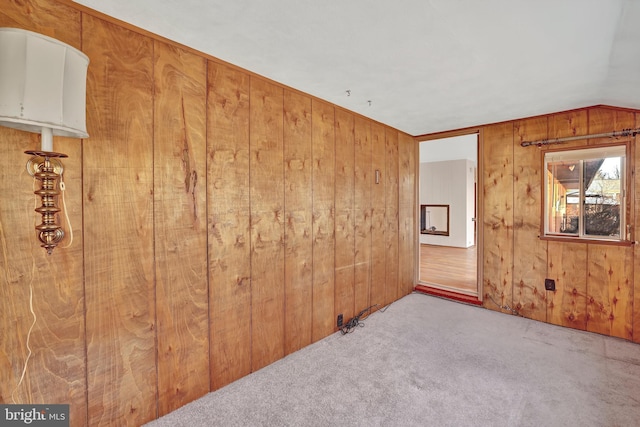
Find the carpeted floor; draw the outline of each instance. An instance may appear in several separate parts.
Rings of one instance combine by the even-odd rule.
[[[420,294],[413,293],[394,303],[384,312],[376,312],[364,321],[365,326],[345,335],[337,333],[148,424],[152,427],[199,426],[567,426],[640,426],[640,345],[614,338],[568,329]]]

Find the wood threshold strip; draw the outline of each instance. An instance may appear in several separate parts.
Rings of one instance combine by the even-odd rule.
[[[456,301],[474,305],[482,305],[482,301],[481,301],[476,297],[455,292],[436,288],[424,285],[419,284],[414,287],[415,292],[419,292],[434,296],[450,299]]]

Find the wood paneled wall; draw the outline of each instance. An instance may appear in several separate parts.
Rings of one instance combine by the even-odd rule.
[[[484,182],[483,196],[484,220],[483,248],[484,307],[509,313],[510,309],[527,318],[640,342],[640,281],[638,277],[640,254],[636,245],[620,246],[592,243],[539,240],[542,203],[542,153],[539,147],[521,147],[521,141],[600,133],[637,127],[639,112],[609,107],[593,107],[481,127],[483,144]],[[627,215],[637,241],[640,230],[637,220],[640,210],[639,177],[632,173],[630,208]],[[615,139],[585,139],[563,144],[562,147],[578,147],[596,144],[607,144],[624,142],[630,139],[632,143],[632,155],[628,162],[630,168],[639,165],[635,137]],[[553,278],[556,283],[556,291],[545,291],[544,278]]]
[[[27,157],[23,151],[40,149],[39,136],[6,128],[0,128],[0,143],[2,147],[0,193],[0,403],[38,402],[70,403],[70,415],[77,426],[88,425],[86,391],[87,371],[86,354],[87,338],[85,326],[85,290],[83,276],[84,263],[83,256],[84,238],[82,230],[83,183],[82,140],[55,137],[55,149],[70,156],[64,161],[65,198],[73,235],[65,225],[66,237],[51,257],[38,245],[33,227],[40,222],[34,215],[35,197],[32,191],[34,181],[24,167]],[[82,46],[81,13],[73,8],[53,2],[34,4],[30,2],[4,2],[0,12],[0,26],[32,29],[78,48]],[[28,365],[22,383],[18,386],[27,357]],[[27,334],[33,324],[29,343],[31,353],[26,345]],[[33,298],[33,315],[30,309],[31,289]]]
[[[139,425],[171,411],[336,331],[336,315],[342,313],[346,320],[369,305],[383,306],[412,291],[414,269],[416,152],[413,137],[228,64],[138,30],[65,0],[10,0],[0,9],[0,26],[18,27],[50,35],[83,50],[90,58],[87,92],[87,124],[90,138],[83,140],[55,138],[56,150],[70,155],[65,161],[66,204],[73,230],[50,257],[35,241],[33,179],[26,174],[24,150],[39,148],[38,136],[0,127],[3,150],[0,186],[0,331],[0,403],[70,403],[72,426]],[[23,382],[17,386],[28,354],[26,337],[33,320],[29,307],[30,285],[37,319],[29,343],[32,352]],[[378,169],[380,184],[373,182]]]
[[[206,120],[207,96],[207,64],[204,58],[166,44],[156,43],[154,47],[154,89],[155,93],[154,114],[154,212],[155,272],[159,413],[164,415],[209,391],[209,360],[201,356],[209,351],[208,304],[207,231],[207,124]]]
[[[285,322],[285,354],[289,354],[304,347],[312,342],[312,276],[313,256],[312,233],[312,194],[313,190],[312,179],[312,102],[309,97],[290,91],[285,91],[284,98],[285,124],[284,130],[285,200],[285,299],[286,303]]]
[[[237,70],[210,64],[208,70],[207,159],[207,200],[215,202],[207,204],[209,269],[208,284],[215,283],[209,290],[210,326],[210,366],[211,388],[215,390],[251,372],[251,269],[249,172],[249,76]]]

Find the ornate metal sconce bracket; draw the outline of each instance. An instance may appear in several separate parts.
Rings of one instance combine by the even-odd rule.
[[[63,170],[62,164],[58,158],[67,158],[67,155],[61,153],[41,151],[27,151],[24,153],[34,156],[27,163],[27,172],[41,182],[41,187],[33,193],[41,197],[41,206],[34,210],[42,215],[42,223],[35,227],[38,232],[38,238],[41,243],[41,247],[45,248],[50,256],[55,247],[63,240],[65,234],[60,225],[58,225],[56,216],[60,210],[57,206],[57,199],[59,194],[58,187],[59,178]]]

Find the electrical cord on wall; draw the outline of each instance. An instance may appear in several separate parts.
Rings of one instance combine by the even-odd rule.
[[[35,325],[37,321],[37,317],[33,307],[33,280],[35,272],[35,260],[32,265],[32,270],[31,279],[29,285],[29,305],[30,311],[33,317],[33,321],[31,325],[27,334],[26,341],[26,345],[28,352],[28,354],[25,360],[22,372],[20,379],[18,383],[12,392],[11,395],[13,403],[16,404],[15,395],[16,392],[20,387],[25,377],[29,361],[33,353],[30,344],[30,340],[31,334]]]
[[[63,171],[60,174],[60,180],[59,187],[61,191],[62,197],[63,212],[64,212],[66,222],[68,227],[67,227],[69,235],[69,241],[67,245],[62,248],[68,248],[72,245],[73,241],[73,231],[70,220],[66,204],[65,196],[66,188],[63,178]]]
[[[29,361],[33,354],[33,352],[30,346],[30,341],[33,330],[37,322],[37,316],[34,309],[33,300],[33,292],[34,294],[33,282],[35,275],[35,260],[33,260],[32,267],[31,278],[29,284],[29,307],[33,320],[27,334],[25,343],[28,353],[24,363],[20,378],[16,386],[11,393],[11,398],[14,404],[17,404],[15,396],[16,393],[23,383],[28,367]],[[72,246],[73,238],[73,234],[71,224],[66,205],[65,196],[66,187],[61,172],[60,177],[60,184],[59,184],[62,194],[62,199],[63,209],[69,232],[69,243],[66,247]],[[3,251],[5,260],[5,265],[9,265],[6,256],[6,242],[2,238],[2,245],[5,250]],[[34,176],[32,189],[35,189],[36,179]],[[37,195],[34,199],[35,208],[38,204]],[[34,223],[38,223],[36,219]]]

